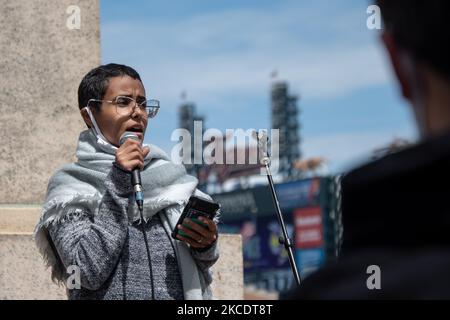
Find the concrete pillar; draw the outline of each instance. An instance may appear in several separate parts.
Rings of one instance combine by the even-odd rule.
[[[24,0],[18,1],[0,0],[1,15],[0,25],[0,135],[2,143],[0,145],[0,204],[39,204],[43,201],[48,180],[52,172],[63,164],[73,161],[78,135],[84,125],[78,111],[77,96],[77,88],[83,76],[100,62],[99,2],[95,0]],[[78,29],[77,21],[78,11],[79,7],[80,24]]]
[[[32,237],[33,228],[41,212],[41,207],[29,205],[25,206],[0,206],[0,299],[37,299],[41,300],[52,299],[58,300],[67,299],[65,286],[58,286],[51,281],[50,270],[45,268],[43,260],[37,250]],[[213,276],[212,288],[215,299],[240,300],[244,298],[242,241],[240,235],[219,234],[219,247],[221,255],[218,261],[212,268]]]

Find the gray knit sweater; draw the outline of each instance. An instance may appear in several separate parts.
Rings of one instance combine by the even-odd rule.
[[[174,248],[162,224],[158,213],[144,225],[145,235],[148,241],[151,264],[149,261],[141,225],[130,225],[126,214],[132,189],[130,182],[130,173],[122,170],[114,165],[105,181],[106,191],[99,209],[99,214],[94,217],[84,214],[76,214],[63,222],[51,224],[48,228],[49,233],[60,259],[66,268],[71,265],[79,267],[81,279],[81,289],[67,289],[69,299],[153,299],[183,299],[183,289],[177,260]],[[206,272],[218,259],[217,243],[214,243],[210,248],[202,251],[191,249],[191,253],[196,262],[199,269]]]

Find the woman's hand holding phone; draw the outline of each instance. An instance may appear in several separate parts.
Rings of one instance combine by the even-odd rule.
[[[217,237],[217,228],[216,223],[212,220],[205,217],[201,216],[197,219],[203,224],[196,222],[189,218],[185,218],[182,224],[177,225],[178,230],[183,232],[187,236],[183,236],[179,231],[176,238],[187,243],[194,248],[205,248],[210,246],[216,241]]]
[[[184,242],[188,244],[193,248],[200,249],[210,247],[217,239],[218,235],[217,226],[213,219],[221,206],[217,203],[193,196],[191,196],[182,213],[172,233],[173,238]]]

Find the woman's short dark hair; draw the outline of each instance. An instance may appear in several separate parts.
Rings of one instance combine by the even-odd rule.
[[[111,78],[121,76],[126,76],[142,81],[137,71],[130,67],[125,65],[110,63],[111,64],[102,65],[93,69],[86,74],[79,85],[78,92],[78,99],[79,109],[86,107],[89,100],[94,99],[102,100],[107,90],[110,77]]]

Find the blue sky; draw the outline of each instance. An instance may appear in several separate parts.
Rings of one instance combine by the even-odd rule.
[[[288,81],[291,93],[300,96],[301,151],[305,157],[322,156],[327,159],[331,171],[336,172],[353,165],[376,148],[381,147],[398,137],[414,140],[417,134],[407,105],[399,95],[398,88],[378,37],[378,31],[369,30],[366,26],[368,2],[360,0],[330,1],[235,0],[103,1],[101,3],[101,43],[103,63],[116,62],[133,66],[141,74],[148,96],[161,100],[161,111],[155,119],[150,120],[145,142],[161,146],[169,153],[175,142],[170,141],[171,132],[178,126],[177,109],[181,101],[181,91],[187,91],[187,100],[195,102],[199,113],[206,116],[205,127],[223,129],[270,128],[270,72],[278,70],[278,79]]]

